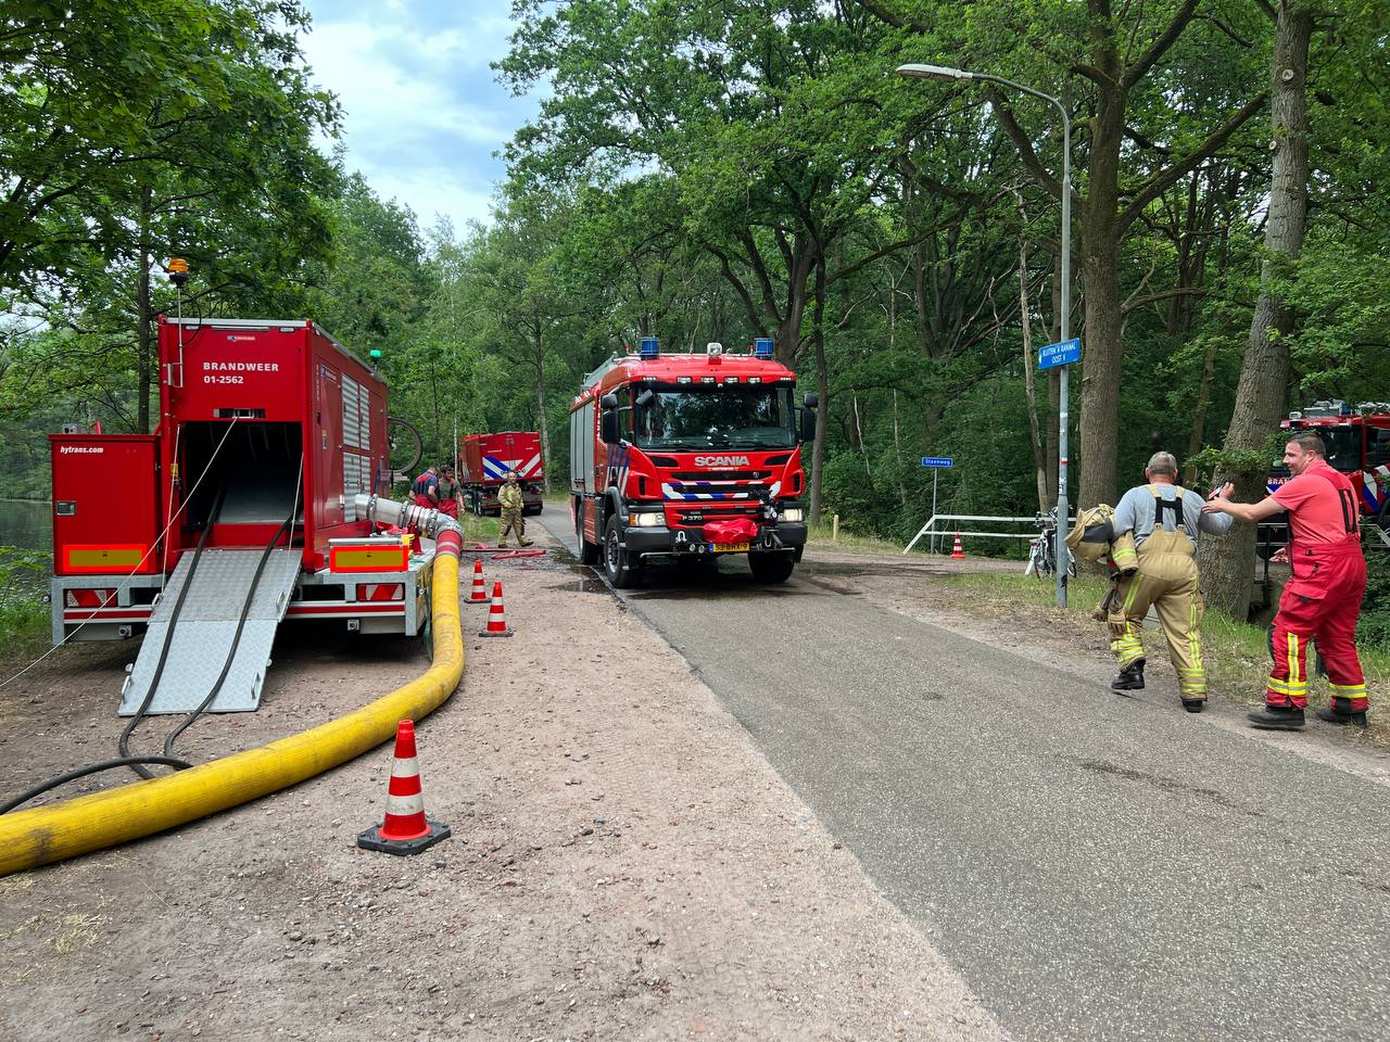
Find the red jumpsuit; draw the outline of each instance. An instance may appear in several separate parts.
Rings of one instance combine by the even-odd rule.
[[[1306,651],[1309,640],[1315,640],[1329,679],[1334,710],[1363,713],[1368,706],[1365,682],[1354,639],[1359,613],[1366,586],[1366,566],[1360,543],[1357,492],[1351,481],[1319,458],[1300,474],[1276,490],[1273,498],[1288,510],[1291,533],[1290,558],[1293,577],[1283,590],[1273,628],[1272,646],[1274,665],[1267,682],[1266,703],[1271,707],[1306,708],[1308,683]]]

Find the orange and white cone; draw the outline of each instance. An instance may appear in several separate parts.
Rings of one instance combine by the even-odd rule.
[[[511,637],[514,633],[507,625],[503,600],[503,591],[502,584],[499,580],[494,582],[491,603],[485,629],[479,632],[480,637]]]
[[[966,555],[964,551],[960,533],[958,531],[955,535],[953,549],[951,555],[951,559],[965,559]]]
[[[477,557],[474,561],[472,584],[467,604],[488,603],[481,558]]]
[[[413,721],[406,719],[398,722],[394,756],[383,823],[358,835],[357,845],[361,848],[400,855],[415,854],[452,835],[447,825],[429,820],[425,815],[420,776],[418,768]]]

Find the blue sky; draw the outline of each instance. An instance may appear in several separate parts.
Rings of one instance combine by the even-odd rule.
[[[423,229],[430,229],[438,214],[450,218],[460,233],[468,220],[487,220],[495,185],[505,177],[504,163],[494,155],[537,108],[533,98],[513,98],[494,78],[488,63],[505,55],[511,30],[510,0],[307,0],[314,28],[301,42],[317,83],[335,93],[344,109],[343,136],[349,169],[360,170],[379,195],[410,205]]]

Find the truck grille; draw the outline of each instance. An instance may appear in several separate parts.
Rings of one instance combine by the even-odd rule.
[[[674,481],[763,481],[771,476],[771,472],[766,470],[702,470],[698,471],[682,471],[674,472],[671,476]]]

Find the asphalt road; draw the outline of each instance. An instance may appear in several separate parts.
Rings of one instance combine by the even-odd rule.
[[[770,761],[894,901],[918,922],[1007,1030],[1020,1039],[1390,1039],[1390,788],[1179,711],[1176,705],[1133,701],[1009,651],[874,606],[818,577],[810,556],[785,587],[757,588],[736,560],[713,582],[660,582],[621,596],[680,651],[753,736]],[[542,519],[556,538],[574,546],[567,514],[549,509]]]

